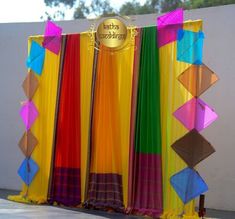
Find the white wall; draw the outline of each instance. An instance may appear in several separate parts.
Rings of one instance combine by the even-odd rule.
[[[235,115],[234,117],[235,109],[235,5],[224,6],[186,11],[186,19],[203,19],[204,23],[205,40],[204,53],[204,63],[211,67],[220,77],[220,81],[206,92],[201,98],[213,107],[219,115],[219,119],[204,131],[203,134],[214,146],[217,152],[211,156],[199,165],[199,172],[209,185],[209,191],[206,195],[206,207],[230,210],[235,210]],[[20,189],[21,185],[21,181],[17,174],[17,170],[24,157],[18,147],[17,144],[24,130],[22,121],[18,113],[20,108],[20,101],[24,100],[25,98],[21,85],[25,77],[27,70],[25,66],[25,62],[27,55],[27,37],[31,35],[40,34],[44,32],[45,23],[13,23],[11,24],[0,24],[0,126],[0,188],[15,189]],[[59,22],[63,29],[64,33],[82,32],[88,29],[90,23],[86,20]],[[140,26],[155,24],[156,15],[143,15],[136,17],[136,23]]]

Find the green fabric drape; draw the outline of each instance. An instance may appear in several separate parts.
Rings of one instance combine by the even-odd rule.
[[[161,134],[160,111],[160,82],[159,57],[157,43],[157,34],[156,27],[146,27],[142,29],[142,37],[139,64],[139,75],[137,95],[137,99],[136,120],[134,146],[132,149],[133,157],[130,164],[133,168],[131,169],[133,178],[129,187],[132,191],[132,197],[129,209],[134,213],[138,213],[155,217],[159,217],[162,212],[162,187],[161,152]]]

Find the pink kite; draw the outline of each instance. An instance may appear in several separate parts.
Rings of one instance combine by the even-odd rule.
[[[208,106],[205,102],[198,98],[193,98],[187,102],[182,106],[175,111],[173,115],[189,130],[195,129],[199,132],[208,126],[217,119],[218,115],[215,113],[213,109]]]
[[[24,101],[22,108],[21,106],[20,114],[25,125],[27,131],[28,130],[29,130],[32,125],[38,116],[38,112],[33,102],[31,101],[26,101],[25,103]]]
[[[164,46],[165,45],[169,43],[177,40],[177,32],[178,30],[183,28],[183,9],[181,8],[175,10],[165,14],[157,18],[158,39],[158,47]]]
[[[60,52],[62,32],[62,28],[61,28],[52,22],[51,21],[47,21],[46,27],[44,35],[44,40],[42,44],[44,48],[45,48],[58,55],[59,51]]]

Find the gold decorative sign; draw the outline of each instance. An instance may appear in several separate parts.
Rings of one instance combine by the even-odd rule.
[[[116,18],[108,18],[110,19],[106,19],[101,23],[99,25],[96,34],[98,41],[105,46],[111,48],[116,48],[121,46],[125,43],[127,36],[127,28],[125,24],[120,20]]]

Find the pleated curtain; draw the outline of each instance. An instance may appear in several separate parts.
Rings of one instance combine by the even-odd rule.
[[[50,195],[50,201],[69,206],[75,206],[81,204],[81,137],[80,98],[80,34],[74,34],[65,36],[65,42],[64,57],[62,66],[61,84],[58,101],[58,111],[56,127],[55,129],[56,133],[54,145],[55,144],[52,174],[52,181]]]
[[[92,79],[93,68],[94,50],[94,44],[91,40],[90,34],[84,32],[80,34],[80,81],[81,109],[80,113],[81,121],[81,200],[84,204],[87,188],[88,187],[87,182],[89,174],[90,152],[90,119],[91,113]]]
[[[131,94],[132,86],[131,86],[133,67],[134,44],[129,46],[126,50],[113,51],[106,47],[100,45],[97,57],[97,67],[95,75],[94,92],[94,102],[93,104],[91,129],[90,168],[87,203],[91,206],[98,208],[111,208],[118,211],[123,211],[127,205],[128,169],[129,147],[129,133],[131,106]]]
[[[138,80],[136,104],[136,114],[131,116],[135,117],[135,130],[132,151],[133,156],[130,161],[132,169],[130,169],[132,179],[129,185],[130,193],[130,199],[129,208],[130,212],[145,215],[156,217],[160,216],[162,212],[162,179],[161,156],[161,134],[160,111],[160,81],[159,58],[157,43],[157,31],[155,26],[151,27],[144,27],[141,31],[141,44],[139,47],[140,52],[139,63],[135,63],[139,65]]]
[[[178,121],[173,117],[173,112],[189,100],[192,96],[177,79],[180,74],[190,66],[190,64],[177,61],[177,41],[176,41],[163,46],[159,49],[160,60],[161,96],[161,123],[162,145],[162,162],[163,184],[163,206],[164,212],[161,218],[167,218],[172,219],[184,217],[190,219],[198,217],[194,209],[194,200],[185,205],[183,203],[173,188],[170,184],[170,177],[187,166],[178,155],[173,150],[171,146],[175,141],[187,133],[186,128]],[[202,20],[190,21],[184,23],[183,28],[185,30],[190,30],[196,32],[202,29]]]
[[[55,117],[58,86],[59,73],[60,63],[60,54],[56,55],[51,52],[47,50],[46,51],[43,71],[41,76],[35,75],[39,82],[39,86],[32,100],[34,103],[39,113],[39,116],[34,123],[31,128],[32,133],[38,139],[38,144],[35,148],[32,154],[32,159],[36,162],[39,167],[39,170],[29,187],[28,188],[24,183],[20,195],[16,196],[10,196],[9,199],[14,201],[25,202],[43,203],[47,202],[48,191],[49,187],[51,164],[51,159],[53,151],[54,128],[55,122]],[[31,42],[33,40],[42,45],[43,40],[43,36],[34,36],[29,38],[28,43],[28,48],[30,48]]]

